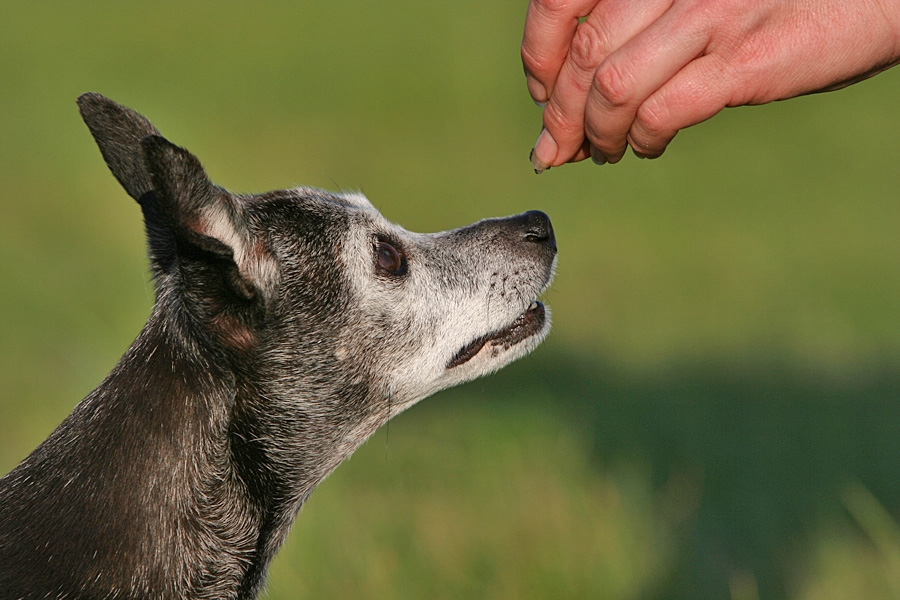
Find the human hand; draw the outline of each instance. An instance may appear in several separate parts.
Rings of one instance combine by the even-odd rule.
[[[900,62],[900,0],[530,0],[521,52],[530,93],[536,102],[544,104],[543,129],[531,155],[536,172],[590,157],[599,164],[619,162],[629,145],[639,157],[658,158],[679,130],[710,118],[726,107],[765,103],[809,93],[837,89],[873,75]]]

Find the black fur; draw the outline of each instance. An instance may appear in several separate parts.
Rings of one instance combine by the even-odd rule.
[[[347,274],[370,266],[346,265],[357,227],[374,239],[387,225],[343,197],[308,189],[284,190],[252,197],[233,195],[211,183],[196,157],[166,141],[144,117],[95,93],[79,97],[81,112],[114,175],[142,208],[158,298],[144,329],[104,382],[88,396],[29,457],[0,481],[0,599],[251,599],[260,592],[267,567],[301,506],[316,485],[384,421],[428,393],[503,365],[497,364],[463,376],[426,382],[412,392],[404,392],[403,354],[416,339],[431,345],[423,329],[409,326],[405,313],[390,313],[390,302],[363,304],[360,280]],[[450,289],[476,287],[488,252],[499,254],[516,269],[503,280],[503,293],[527,304],[548,282],[555,255],[555,240],[545,214],[529,213],[514,219],[486,221],[442,236],[406,239],[412,269],[430,262],[441,267]],[[410,280],[380,281],[373,276],[372,294],[393,298]],[[437,362],[445,365],[455,349],[449,347]],[[466,251],[444,251],[465,241]]]

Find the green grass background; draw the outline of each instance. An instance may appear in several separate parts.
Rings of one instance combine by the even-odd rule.
[[[900,70],[842,91],[754,108],[732,109],[681,134],[659,161],[626,160],[615,166],[571,165],[534,176],[527,155],[540,130],[540,112],[527,97],[518,52],[526,1],[456,2],[0,2],[0,352],[0,471],[6,472],[27,455],[109,370],[142,326],[152,302],[139,209],[110,176],[73,103],[82,91],[99,91],[148,115],[168,138],[195,151],[217,183],[244,193],[302,184],[364,191],[387,217],[413,230],[434,231],[537,207],[551,214],[561,250],[557,278],[545,298],[553,309],[555,332],[535,353],[495,376],[437,395],[395,420],[325,482],[309,501],[271,572],[268,598],[339,598],[880,599],[900,596],[900,192]]]

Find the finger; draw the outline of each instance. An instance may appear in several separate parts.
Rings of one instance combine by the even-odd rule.
[[[626,137],[634,122],[638,108],[655,92],[690,62],[702,54],[710,40],[701,20],[682,20],[680,11],[669,11],[622,47],[611,54],[595,72],[585,109],[585,133],[595,151],[612,163],[620,160],[627,147]]]
[[[638,108],[635,119],[627,136],[629,143],[637,156],[655,158],[661,155],[678,131],[709,119],[728,105],[732,96],[731,91],[737,83],[735,79],[724,66],[723,61],[718,55],[704,55],[690,63],[677,73]]]
[[[585,140],[582,145],[575,153],[567,162],[575,163],[590,158],[592,158],[591,153],[591,149],[589,143]]]
[[[549,99],[561,66],[565,59],[580,17],[586,16],[601,0],[531,0],[528,8],[521,51],[522,59],[528,81],[529,91],[535,101],[542,103]]]
[[[636,4],[631,0],[607,0],[600,4],[577,29],[571,42],[568,55],[560,70],[558,79],[544,113],[544,125],[556,146],[540,139],[535,148],[537,157],[549,166],[557,165],[572,160],[584,141],[585,121],[585,108],[596,70],[606,57],[656,20],[668,9],[673,0],[652,0]]]
[[[543,137],[549,134],[544,129],[535,146],[532,150],[529,158],[536,173],[541,173],[553,166],[542,162],[535,157],[535,150],[541,146]],[[582,145],[566,162],[570,162],[575,163],[586,159],[592,157],[590,144],[585,141]]]

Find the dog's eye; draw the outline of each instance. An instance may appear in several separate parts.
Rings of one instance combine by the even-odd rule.
[[[383,240],[379,240],[376,247],[376,261],[379,268],[393,275],[402,275],[406,272],[407,264],[404,254],[389,242]]]

